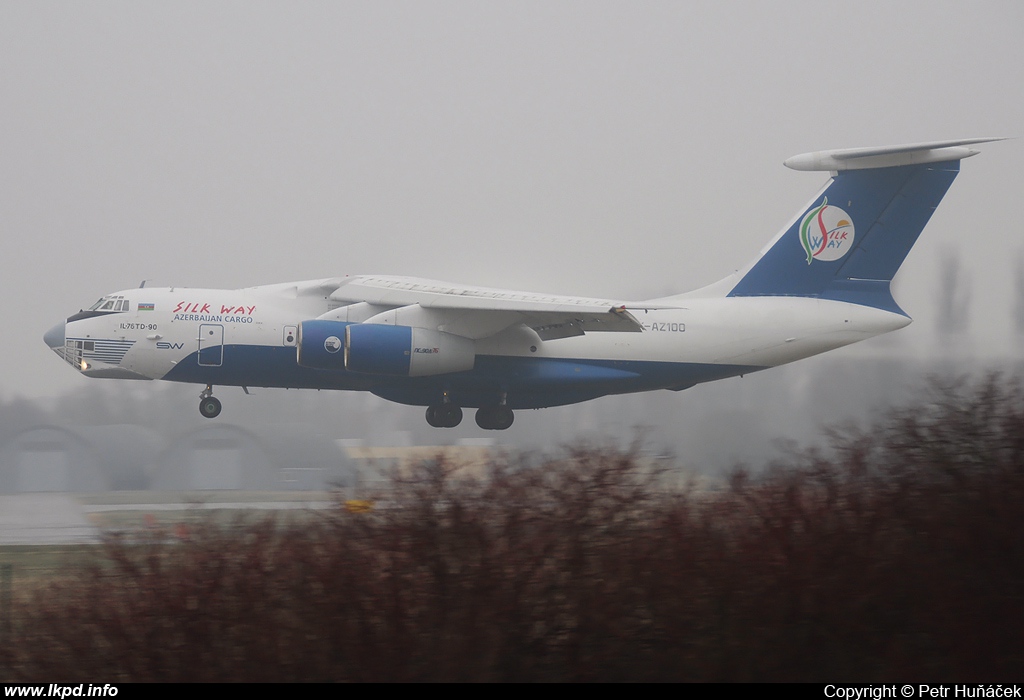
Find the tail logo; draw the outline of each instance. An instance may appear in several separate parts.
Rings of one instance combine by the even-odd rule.
[[[799,231],[801,244],[807,256],[807,263],[811,264],[812,260],[834,261],[844,257],[852,247],[855,233],[852,218],[843,210],[833,205],[829,205],[826,196],[821,204],[811,209],[802,220]]]

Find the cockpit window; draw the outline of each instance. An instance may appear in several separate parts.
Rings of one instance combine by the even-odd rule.
[[[121,296],[117,296],[106,296],[97,301],[88,311],[113,312],[130,311],[130,301]]]

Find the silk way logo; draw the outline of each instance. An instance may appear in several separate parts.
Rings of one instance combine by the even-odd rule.
[[[811,264],[812,260],[831,261],[838,260],[847,254],[852,246],[855,233],[851,218],[843,209],[829,205],[825,197],[822,203],[807,213],[800,224],[800,240],[807,257],[807,263]]]

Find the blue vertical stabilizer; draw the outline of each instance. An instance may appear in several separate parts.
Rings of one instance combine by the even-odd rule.
[[[802,296],[845,301],[901,313],[890,292],[891,281],[959,171],[959,159],[922,164],[847,170],[837,173],[821,194],[774,243],[729,292],[728,296]]]

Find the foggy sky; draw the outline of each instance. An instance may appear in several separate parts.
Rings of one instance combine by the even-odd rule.
[[[482,285],[595,296],[647,298],[709,284],[746,263],[817,190],[825,174],[792,172],[780,165],[787,156],[811,150],[971,137],[1021,135],[1024,4],[1017,2],[960,3],[440,2],[305,2],[45,3],[0,1],[0,222],[4,247],[0,267],[6,327],[0,395],[53,396],[90,382],[63,364],[42,344],[44,330],[106,293],[140,284],[227,287],[360,273],[406,274]],[[1014,339],[1014,264],[1024,245],[1020,213],[1022,140],[983,145],[963,169],[896,281],[896,299],[918,322],[902,332],[902,347],[923,355],[934,351],[936,281],[943,255],[956,251],[971,282],[969,330],[979,353],[1009,353]]]

